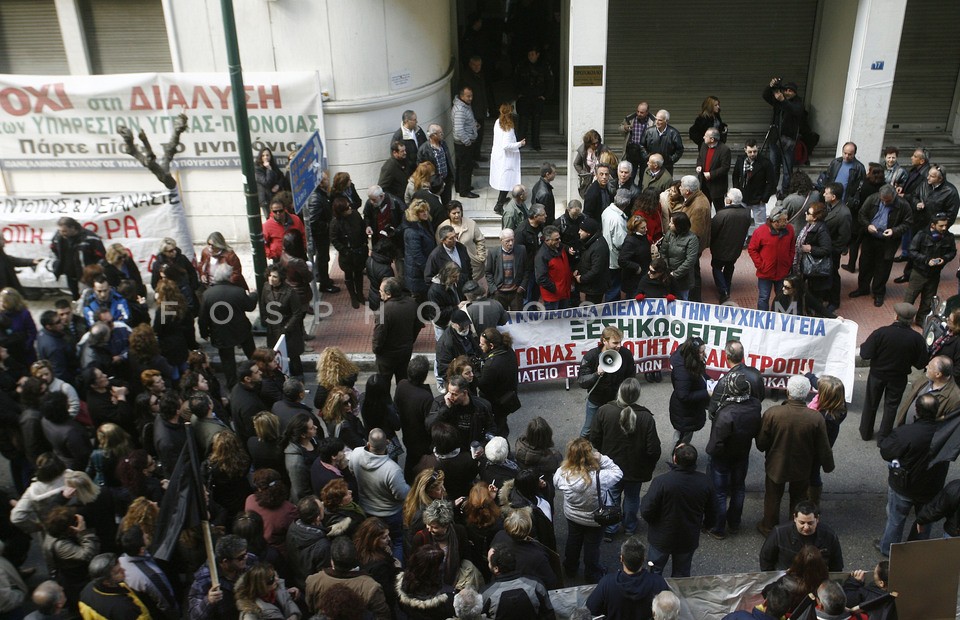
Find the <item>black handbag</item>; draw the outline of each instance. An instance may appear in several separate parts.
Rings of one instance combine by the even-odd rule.
[[[620,523],[623,517],[620,505],[608,505],[604,502],[601,491],[600,482],[600,473],[598,469],[596,476],[596,480],[598,504],[598,508],[594,513],[593,517],[596,523],[604,527],[610,526]]]
[[[510,391],[502,395],[495,401],[496,407],[499,413],[512,414],[521,408],[521,403],[516,390],[510,390]]]
[[[801,258],[800,265],[802,275],[809,277],[829,277],[832,273],[832,260],[830,255],[816,257],[809,253],[804,253]]]

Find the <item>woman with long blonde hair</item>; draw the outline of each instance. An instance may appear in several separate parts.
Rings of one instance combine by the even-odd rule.
[[[425,161],[419,163],[416,167],[408,180],[404,195],[404,202],[410,205],[416,192],[422,189],[429,189],[430,185],[430,181],[436,172],[436,166],[431,162]]]
[[[419,303],[425,302],[429,281],[423,276],[427,260],[431,253],[437,247],[429,204],[421,199],[414,199],[406,211],[403,226],[404,252],[404,280],[407,288]]]
[[[132,451],[133,447],[130,435],[115,423],[104,423],[96,430],[96,437],[98,446],[91,454],[87,469],[88,475],[100,486],[119,487],[120,483],[115,474],[118,463]]]
[[[211,499],[221,508],[221,512],[213,520],[218,523],[225,523],[234,515],[244,509],[244,501],[251,492],[248,476],[250,460],[238,436],[231,431],[226,430],[216,433],[213,438],[211,450],[205,464],[206,480],[210,487]]]
[[[600,488],[600,497],[607,495],[610,488],[622,478],[622,470],[607,456],[600,454],[586,437],[579,437],[569,444],[564,461],[554,475],[554,485],[564,498],[563,512],[568,524],[568,534],[564,556],[564,568],[568,575],[575,575],[579,567],[581,548],[583,552],[585,580],[595,583],[605,574],[599,560],[599,550],[603,529],[592,517],[599,507],[597,483]]]
[[[525,140],[517,141],[516,137],[513,104],[504,102],[499,106],[500,115],[493,128],[493,143],[490,158],[490,168],[489,183],[492,188],[499,190],[498,199],[494,210],[497,214],[501,214],[509,192],[520,183],[520,148],[526,144]]]
[[[316,367],[317,389],[314,401],[314,407],[321,411],[324,407],[329,393],[336,387],[346,387],[352,390],[359,374],[359,367],[348,358],[339,347],[327,347],[320,353]]]
[[[354,390],[343,386],[336,386],[330,393],[321,412],[321,420],[324,436],[329,437],[337,437],[350,449],[365,445],[367,432],[358,414],[358,400]]]
[[[829,375],[823,375],[818,378],[816,386],[817,393],[808,407],[820,413],[825,419],[828,437],[831,447],[835,444],[840,430],[840,426],[847,416],[847,409],[845,397],[845,386],[837,377]],[[823,487],[822,471],[818,463],[812,473],[808,494],[808,498],[819,506]]]
[[[237,608],[240,612],[239,620],[256,620],[270,618],[300,618],[300,612],[287,590],[283,581],[279,577],[271,564],[264,562],[255,565],[240,576],[235,585],[235,596]]]

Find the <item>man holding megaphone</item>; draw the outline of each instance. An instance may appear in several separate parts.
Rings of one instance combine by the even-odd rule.
[[[609,326],[602,331],[600,344],[586,353],[581,361],[579,369],[578,384],[581,388],[589,390],[585,408],[585,420],[579,436],[587,437],[598,407],[615,400],[621,383],[626,379],[636,375],[636,365],[631,352],[621,347],[623,335],[617,327]]]

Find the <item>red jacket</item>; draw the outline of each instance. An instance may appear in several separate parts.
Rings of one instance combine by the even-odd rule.
[[[535,270],[537,281],[540,286],[540,292],[544,302],[554,302],[569,298],[571,293],[572,271],[570,267],[568,251],[563,246],[555,257],[545,243],[538,252],[536,259]],[[550,291],[546,285],[551,282],[555,291]]]
[[[305,247],[305,231],[303,222],[296,214],[288,213],[288,221],[286,225],[277,222],[273,217],[269,217],[263,224],[263,230],[265,250],[266,257],[272,259],[279,259],[283,252],[282,240],[284,234],[289,230],[294,230],[298,231],[301,237],[302,247]]]
[[[795,244],[795,236],[793,226],[788,224],[782,234],[777,235],[768,222],[756,229],[748,245],[748,252],[756,267],[756,274],[759,279],[779,281],[789,275],[792,266]]]

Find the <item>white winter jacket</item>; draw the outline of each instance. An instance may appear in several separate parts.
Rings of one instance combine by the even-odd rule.
[[[579,476],[573,475],[568,479],[565,474],[569,473],[561,467],[555,473],[553,479],[556,490],[562,493],[564,501],[563,512],[567,518],[581,525],[595,527],[601,527],[594,521],[593,514],[599,508],[598,504],[596,484],[596,472],[591,472],[589,485]],[[600,455],[600,482],[601,494],[607,493],[611,487],[621,479],[623,474],[621,469],[608,456]]]

